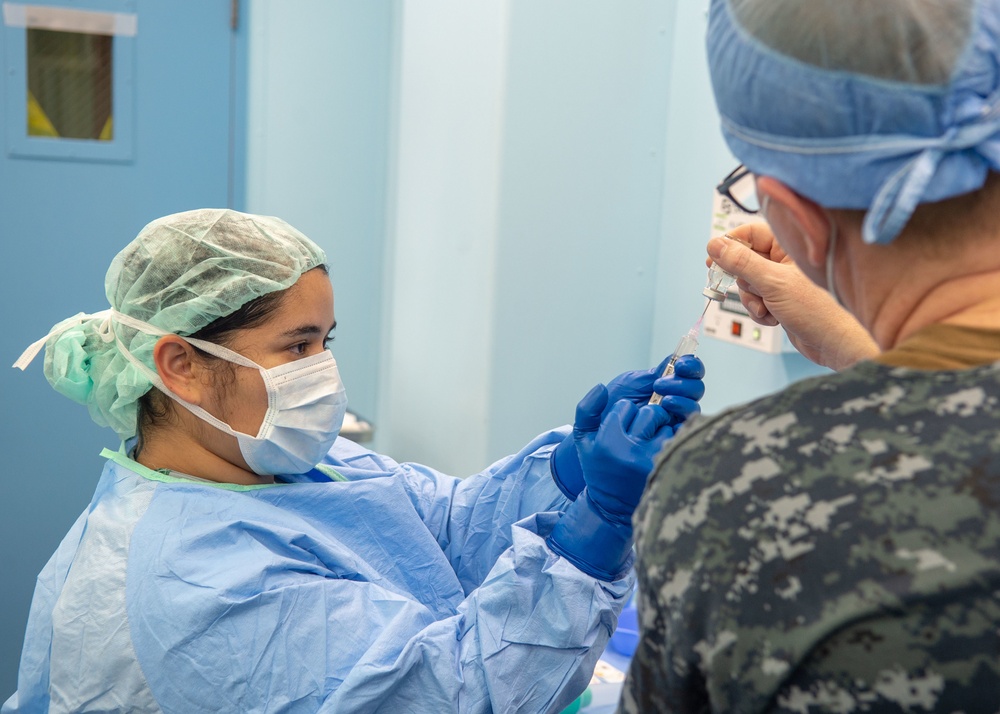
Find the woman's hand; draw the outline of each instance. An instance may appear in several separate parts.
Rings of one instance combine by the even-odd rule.
[[[862,325],[848,312],[839,306],[827,292],[813,283],[795,264],[779,245],[766,223],[751,223],[732,230],[728,233],[737,239],[714,238],[708,243],[709,263],[713,260],[726,271],[736,276],[741,302],[755,322],[766,326],[782,325],[796,349],[814,363],[840,371],[862,360],[871,358],[880,353],[877,345]]]

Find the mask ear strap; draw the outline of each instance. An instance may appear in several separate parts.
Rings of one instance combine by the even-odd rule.
[[[201,407],[187,402],[167,388],[159,374],[136,358],[123,343],[114,328],[114,321],[147,334],[163,336],[173,334],[111,309],[110,314],[110,329],[120,353],[143,374],[147,377],[154,386],[167,396],[192,413],[223,432],[235,436],[254,436],[236,430]],[[259,370],[261,369],[257,364],[233,351],[215,344],[193,338],[183,337],[184,340],[217,357]]]
[[[837,239],[837,224],[831,220],[831,229],[828,241],[829,243],[827,250],[825,270],[828,291],[833,298],[837,305],[843,308],[844,306],[837,292],[836,288],[834,275],[835,261],[835,254]]]
[[[115,340],[121,354],[151,381],[157,389],[189,411],[218,429],[233,436],[251,436],[237,431],[201,407],[187,402],[167,388],[158,373],[150,368],[135,357],[124,345],[116,334]]]
[[[765,221],[768,221],[767,213],[769,209],[771,196],[769,194],[765,194],[765,195],[761,202],[759,213],[763,217]]]
[[[276,405],[276,387],[270,372],[248,358],[234,351],[217,344],[186,336],[181,336],[185,341],[206,352],[216,357],[235,364],[256,370],[263,378],[268,401],[268,415]],[[114,321],[137,330],[146,334],[163,336],[173,334],[149,324],[118,312],[112,309],[110,319]],[[260,431],[262,432],[267,422],[266,417]],[[111,325],[111,331],[117,336]],[[120,340],[118,346],[122,349]]]

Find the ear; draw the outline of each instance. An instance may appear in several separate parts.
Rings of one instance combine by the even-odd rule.
[[[192,404],[200,405],[205,395],[204,370],[193,346],[178,335],[165,335],[159,339],[154,347],[153,356],[155,367],[165,386],[176,395]]]
[[[825,262],[831,228],[830,218],[825,210],[817,203],[799,194],[777,179],[761,175],[757,180],[757,192],[762,205],[767,205],[768,221],[776,223],[787,221],[786,231],[793,231],[801,238],[806,259],[813,266],[822,267]],[[781,229],[771,224],[777,235]]]

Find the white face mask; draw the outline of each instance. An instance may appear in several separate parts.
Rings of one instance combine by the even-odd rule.
[[[167,389],[157,373],[136,359],[115,336],[119,350],[150,379],[157,388],[194,414],[224,432],[236,437],[243,457],[253,472],[259,475],[301,474],[311,470],[327,453],[338,436],[347,408],[347,397],[335,360],[329,351],[269,369],[264,368],[238,353],[218,345],[189,337],[183,339],[210,354],[235,364],[257,369],[261,375],[267,392],[268,406],[258,433],[254,436],[237,431],[199,406],[188,403]],[[164,335],[170,333],[112,310],[112,320],[149,334]]]

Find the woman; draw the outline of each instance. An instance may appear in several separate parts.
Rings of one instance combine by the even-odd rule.
[[[279,219],[205,209],[166,217],[148,225],[112,264],[105,283],[111,310],[62,322],[19,363],[21,367],[46,343],[45,374],[57,390],[88,406],[96,422],[113,427],[124,440],[120,452],[110,453],[96,495],[38,578],[19,675],[19,689],[2,711],[558,711],[583,690],[631,588],[631,518],[654,454],[701,397],[701,364],[692,358],[680,365],[678,378],[656,382],[667,409],[631,404],[648,400],[656,376],[652,371],[623,375],[606,388],[600,384],[579,404],[573,438],[553,430],[476,476],[460,481],[415,464],[400,464],[336,437],[346,409],[346,395],[326,340],[336,324],[324,253],[309,239]]]

